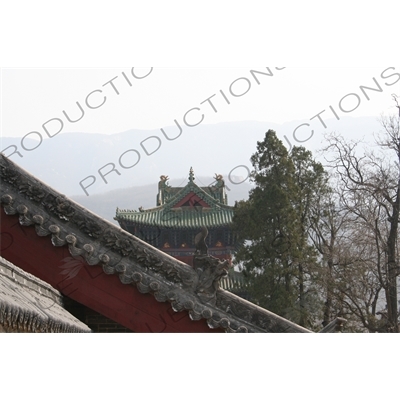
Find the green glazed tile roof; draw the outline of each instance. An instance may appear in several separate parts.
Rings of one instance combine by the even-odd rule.
[[[200,228],[204,226],[209,227],[228,226],[232,221],[233,211],[226,206],[218,210],[203,210],[199,207],[197,211],[193,209],[189,210],[167,210],[163,207],[142,212],[126,211],[117,211],[116,219],[128,222],[133,222],[145,226],[155,226],[169,228]]]
[[[217,199],[210,195],[211,190],[208,188],[200,188],[194,182],[190,181],[186,186],[175,193],[164,205],[143,211],[117,210],[115,220],[122,221],[143,226],[156,226],[162,228],[192,228],[196,229],[205,226],[210,228],[229,225],[232,222],[234,207],[229,206],[219,203]],[[211,208],[201,207],[183,207],[175,208],[173,207],[191,193],[193,193],[208,204]]]

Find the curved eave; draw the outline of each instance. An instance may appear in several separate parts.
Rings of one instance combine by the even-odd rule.
[[[122,221],[143,226],[163,228],[198,229],[205,226],[209,228],[228,227],[232,222],[233,214],[233,210],[222,209],[219,211],[213,211],[215,210],[205,211],[186,210],[166,212],[165,210],[159,211],[146,211],[141,213],[133,212],[117,212],[115,220]]]

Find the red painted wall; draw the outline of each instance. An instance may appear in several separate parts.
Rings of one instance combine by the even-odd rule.
[[[113,320],[135,332],[222,332],[222,330],[211,330],[205,320],[197,321],[192,321],[186,311],[178,313],[173,312],[170,303],[158,303],[151,294],[141,294],[134,285],[125,285],[121,283],[117,275],[106,275],[100,266],[89,266],[81,257],[73,258],[70,254],[67,247],[55,247],[51,244],[50,237],[39,237],[33,226],[25,227],[20,225],[17,216],[7,216],[1,208],[1,233],[0,240],[2,256],[19,267],[45,281],[65,295]]]

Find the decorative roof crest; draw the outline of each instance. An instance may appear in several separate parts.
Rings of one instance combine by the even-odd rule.
[[[189,181],[192,182],[195,180],[193,168],[191,166],[189,174]]]

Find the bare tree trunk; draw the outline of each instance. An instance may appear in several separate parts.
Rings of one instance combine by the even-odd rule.
[[[324,307],[324,314],[323,323],[322,323],[324,327],[328,325],[329,324],[331,319],[332,305],[333,295],[332,282],[333,276],[332,278],[333,262],[332,258],[331,256],[328,260],[328,273],[326,289],[327,291],[326,297],[326,301]]]
[[[397,240],[398,236],[398,229],[400,213],[400,180],[399,183],[396,200],[393,206],[393,212],[390,226],[390,230],[387,243],[388,259],[388,287],[386,292],[388,311],[388,315],[389,331],[392,332],[399,333],[398,314],[398,306],[397,301],[398,297],[397,290],[397,274],[398,276],[396,257]]]
[[[301,326],[305,326],[306,321],[305,320],[305,303],[304,282],[304,272],[302,264],[299,264],[299,293],[300,313],[300,319],[299,323]]]

